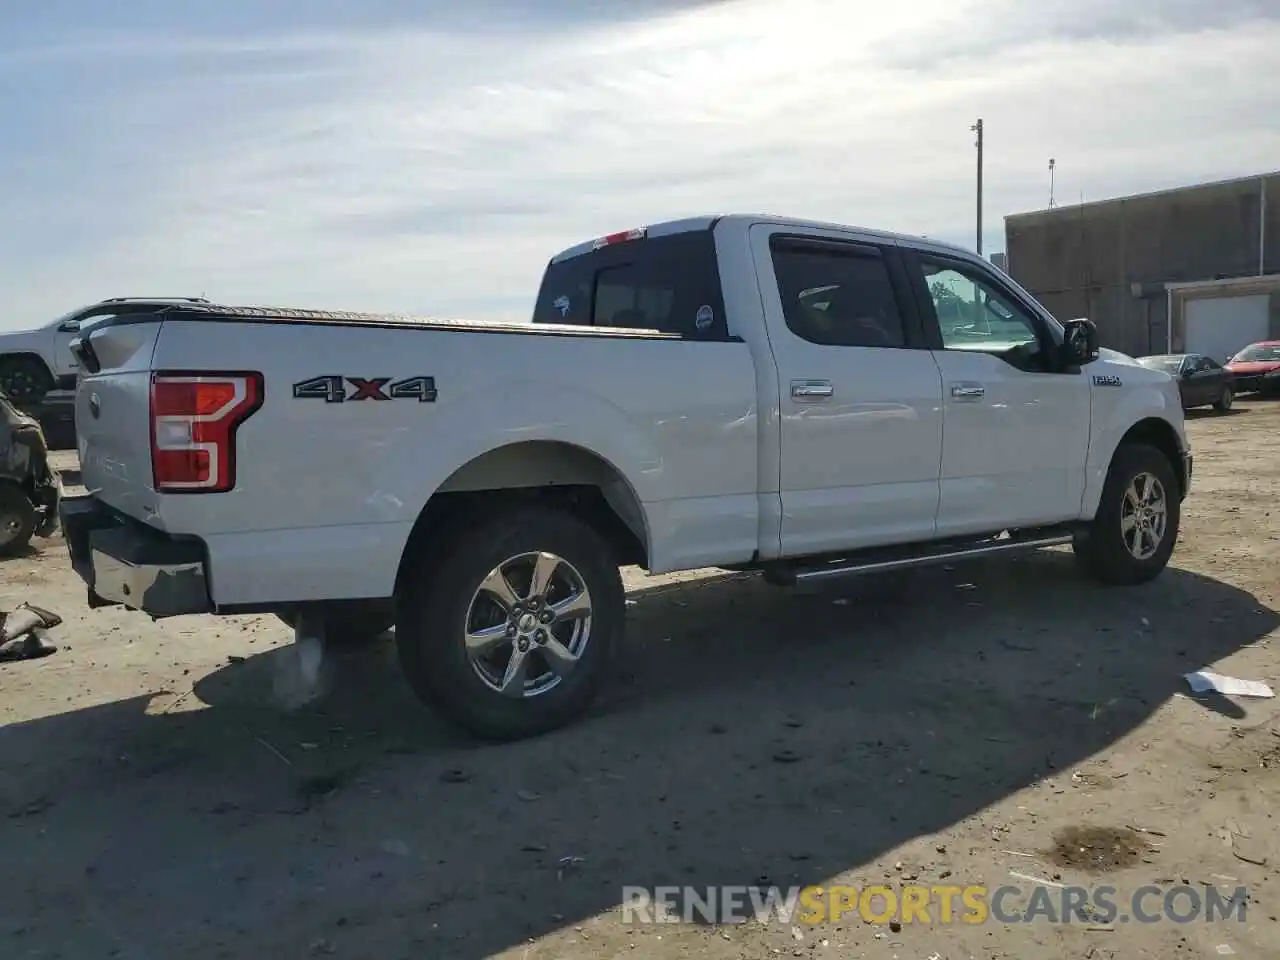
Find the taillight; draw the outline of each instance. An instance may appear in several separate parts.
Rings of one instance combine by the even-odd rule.
[[[236,431],[240,425],[263,404],[263,376],[256,372],[236,372],[164,371],[152,375],[150,406],[152,430],[152,458],[154,487],[157,492],[176,493],[227,492],[235,487]]]

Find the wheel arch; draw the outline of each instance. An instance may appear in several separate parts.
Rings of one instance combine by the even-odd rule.
[[[611,461],[583,446],[559,440],[517,441],[488,450],[459,466],[430,496],[414,523],[402,553],[396,579],[397,595],[403,578],[413,562],[446,527],[469,524],[485,511],[535,502],[560,505],[585,518],[608,539],[616,551],[620,565],[648,566],[651,544],[647,516],[633,485]]]
[[[52,377],[54,376],[52,369],[44,356],[32,349],[17,349],[15,350],[0,350],[0,364],[8,360],[21,359],[35,361]]]
[[[1161,452],[1168,461],[1178,484],[1180,497],[1186,496],[1185,481],[1181,464],[1183,453],[1181,440],[1176,430],[1167,420],[1157,417],[1147,417],[1134,424],[1124,433],[1111,456],[1112,462],[1118,450],[1127,445],[1142,444],[1153,447]]]

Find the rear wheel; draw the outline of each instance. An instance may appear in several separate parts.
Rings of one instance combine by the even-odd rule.
[[[26,547],[34,534],[38,519],[36,508],[23,490],[11,483],[0,483],[0,553],[12,554]]]
[[[54,387],[54,379],[45,364],[37,357],[25,355],[0,357],[0,389],[14,404],[37,403]]]
[[[567,724],[585,712],[601,686],[625,620],[624,592],[614,552],[604,536],[569,511],[526,507],[505,511],[479,527],[458,527],[441,535],[430,555],[447,561],[424,559],[405,580],[397,611],[397,647],[404,674],[419,697],[465,731],[485,740],[509,741],[537,735]]]
[[[1231,387],[1225,387],[1214,406],[1218,413],[1228,413],[1232,407],[1234,399],[1234,393]]]
[[[1160,450],[1142,444],[1125,444],[1119,448],[1113,458],[1095,517],[1087,530],[1076,537],[1073,546],[1076,556],[1088,574],[1108,585],[1135,585],[1153,580],[1166,567],[1176,542],[1180,519],[1180,501],[1176,478],[1170,462]]]

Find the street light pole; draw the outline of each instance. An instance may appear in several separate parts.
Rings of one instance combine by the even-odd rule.
[[[984,128],[983,121],[980,117],[970,129],[976,133],[977,163],[976,205],[976,250],[980,256],[982,253],[983,223],[983,153],[984,145],[983,140]]]

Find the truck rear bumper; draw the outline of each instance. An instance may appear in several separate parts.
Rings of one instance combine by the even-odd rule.
[[[62,498],[58,512],[74,571],[88,584],[90,606],[124,605],[157,618],[214,611],[207,580],[205,546],[200,540],[188,537],[180,538],[158,531],[130,517],[123,516],[90,495]]]

